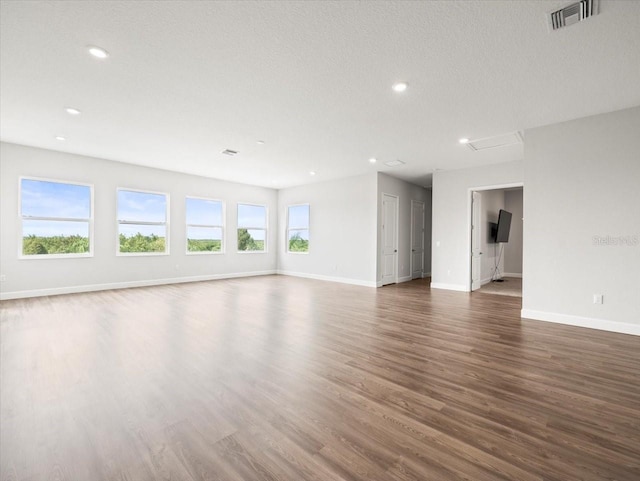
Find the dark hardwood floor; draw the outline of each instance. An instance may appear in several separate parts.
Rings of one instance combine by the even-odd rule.
[[[270,480],[398,480],[544,481],[640,479],[640,337],[519,319],[520,298],[432,290],[424,280],[376,289],[280,276],[259,277],[1,302],[1,480],[213,480],[236,481]]]

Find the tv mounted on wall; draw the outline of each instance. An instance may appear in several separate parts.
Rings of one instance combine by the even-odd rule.
[[[509,239],[510,227],[512,215],[510,212],[501,209],[499,212],[499,216],[498,221],[495,238],[495,243],[506,243]]]

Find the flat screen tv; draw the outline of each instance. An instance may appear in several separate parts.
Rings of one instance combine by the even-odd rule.
[[[509,239],[510,227],[512,215],[510,212],[501,209],[499,212],[498,224],[497,226],[495,240],[496,243],[506,243]]]

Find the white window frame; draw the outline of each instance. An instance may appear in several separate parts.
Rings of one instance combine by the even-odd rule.
[[[185,245],[186,255],[218,255],[225,254],[226,246],[225,230],[226,218],[226,206],[223,200],[211,198],[187,195],[185,198],[185,221],[186,225],[185,230]],[[186,223],[187,215],[187,199],[192,199],[216,202],[220,203],[222,208],[222,225],[196,224],[192,224]],[[215,251],[189,251],[188,246],[188,231],[189,227],[214,228],[221,228],[221,250],[217,252]]]
[[[310,248],[310,203],[300,203],[298,204],[292,204],[287,206],[286,216],[286,220],[285,245],[286,253],[297,255],[308,255]],[[306,252],[290,251],[289,246],[289,232],[292,230],[296,231],[305,230],[309,233],[309,247]],[[297,207],[300,206],[307,206],[309,215],[309,224],[306,228],[298,227],[291,227],[289,223],[290,222],[289,215],[289,209],[292,207]]]
[[[116,190],[116,197],[115,201],[116,205],[116,256],[122,256],[126,257],[137,256],[165,256],[170,255],[170,224],[169,220],[170,208],[170,197],[169,193],[156,191],[138,189],[134,188],[118,187]],[[147,194],[164,195],[166,199],[165,214],[165,222],[130,221],[118,219],[118,195],[120,191],[124,191]],[[165,252],[120,252],[119,225],[158,225],[165,226],[166,231],[165,242]]]
[[[268,238],[269,214],[268,206],[265,204],[261,204],[246,202],[238,202],[236,205],[236,229],[235,238],[236,252],[240,254],[263,254],[268,253],[268,245],[269,247]],[[265,234],[264,245],[264,249],[261,251],[253,251],[249,250],[245,251],[238,249],[238,238],[237,233],[240,228],[251,230],[264,230]],[[239,227],[239,209],[240,205],[264,207],[265,211],[265,227]]]
[[[18,232],[19,236],[18,241],[18,259],[22,260],[45,259],[89,258],[94,256],[94,184],[56,179],[28,176],[20,176],[18,180],[18,209],[19,227]],[[24,216],[22,213],[22,180],[28,180],[82,186],[90,188],[90,218],[86,219],[37,216]],[[85,253],[51,254],[24,255],[23,250],[23,220],[61,221],[72,222],[88,222],[89,226],[89,252]]]

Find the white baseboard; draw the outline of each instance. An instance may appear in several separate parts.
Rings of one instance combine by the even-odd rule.
[[[504,277],[509,277],[518,278],[522,278],[522,273],[506,273],[506,272],[501,275]]]
[[[234,278],[259,276],[276,274],[276,270],[269,270],[267,271],[260,271],[194,276],[184,277],[122,282],[64,287],[21,291],[5,292],[0,293],[0,300],[4,300],[57,295],[99,291],[105,290],[130,288],[183,283],[225,279]]]
[[[399,277],[397,281],[397,284],[407,282],[414,280],[414,278],[411,276],[406,276],[402,277]],[[380,280],[376,282],[376,287],[379,288],[383,286],[383,282]],[[416,279],[420,279],[418,278],[417,278]]]
[[[328,276],[296,272],[290,271],[279,270],[275,272],[279,275],[284,275],[289,276],[306,278],[325,281],[341,283],[360,286],[369,287],[378,287],[376,281],[366,281],[354,279],[339,277]]]
[[[602,319],[588,318],[579,316],[539,311],[527,309],[521,309],[521,317],[523,318],[562,324],[593,329],[640,336],[640,324],[625,323],[614,321],[610,321]]]
[[[441,283],[437,283],[431,282],[430,288],[448,290],[465,292],[469,292],[469,288],[467,286],[463,285],[451,284]]]

